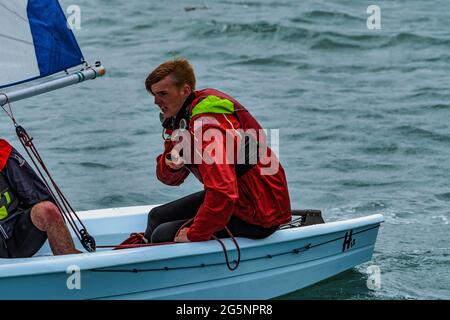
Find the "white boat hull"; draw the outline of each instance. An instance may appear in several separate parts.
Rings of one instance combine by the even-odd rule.
[[[361,218],[302,227],[280,230],[268,238],[257,240],[237,238],[241,251],[241,263],[235,271],[228,271],[221,246],[216,240],[194,243],[183,243],[112,251],[103,249],[96,252],[76,255],[52,256],[47,243],[33,258],[15,259],[0,259],[0,299],[7,299],[270,299],[300,289],[346,270],[371,259],[380,223],[384,221],[383,216],[379,214]],[[79,212],[80,216],[99,246],[118,244],[132,232],[143,231],[147,220],[147,214],[152,206],[134,207]],[[236,249],[230,239],[224,239],[231,260],[236,259]],[[73,269],[81,271],[73,274]]]

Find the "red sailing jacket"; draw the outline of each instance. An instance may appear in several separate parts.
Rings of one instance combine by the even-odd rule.
[[[203,137],[200,154],[207,152],[214,160],[223,159],[222,164],[203,161],[199,164],[194,164],[174,171],[165,164],[165,155],[171,151],[176,142],[166,139],[164,152],[157,157],[157,176],[160,181],[168,185],[181,185],[191,171],[203,184],[206,192],[204,201],[197,213],[192,224],[189,228],[187,235],[190,241],[202,241],[209,240],[214,233],[223,229],[233,215],[248,223],[261,226],[265,228],[276,227],[291,220],[291,212],[290,201],[285,173],[275,154],[267,146],[267,154],[271,162],[264,161],[265,165],[260,161],[242,176],[237,177],[234,163],[225,163],[226,155],[211,149],[213,142]],[[222,139],[213,138],[214,142],[225,147],[227,129],[262,129],[259,124],[241,104],[231,97],[219,91],[212,89],[194,91],[195,97],[188,110],[189,118],[189,132],[193,138],[195,128],[202,127],[203,134],[212,128]],[[274,174],[261,174],[264,169],[270,167],[270,163],[277,163],[277,169]],[[215,121],[205,121],[206,117]]]
[[[8,160],[10,154],[12,150],[12,146],[5,140],[4,139],[0,139],[0,172],[3,171],[4,168]]]

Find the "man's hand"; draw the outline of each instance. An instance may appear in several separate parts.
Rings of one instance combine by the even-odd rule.
[[[172,149],[171,153],[166,154],[165,157],[165,164],[170,168],[173,170],[177,170],[181,169],[184,165],[184,161],[180,155],[179,154],[177,150],[173,149]]]
[[[188,239],[187,234],[188,228],[184,228],[179,231],[174,240],[174,242],[192,242]]]

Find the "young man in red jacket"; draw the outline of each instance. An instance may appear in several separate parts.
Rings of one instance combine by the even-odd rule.
[[[182,242],[211,240],[212,236],[227,237],[226,226],[234,236],[261,238],[271,235],[280,225],[291,221],[290,201],[285,173],[276,156],[265,144],[261,126],[239,102],[222,92],[213,89],[195,90],[195,74],[189,62],[183,58],[164,62],[150,73],[145,82],[147,91],[154,96],[154,102],[161,110],[164,132],[167,136],[164,142],[164,152],[157,157],[157,176],[160,181],[168,185],[180,185],[191,172],[204,184],[204,190],[164,205],[155,208],[150,212],[145,237],[151,242]],[[182,227],[190,218],[194,218],[190,225]]]
[[[19,153],[5,140],[0,139],[0,258],[21,258],[34,256],[48,238],[53,254],[58,255],[80,253],[75,247],[69,231],[61,215],[45,185]]]

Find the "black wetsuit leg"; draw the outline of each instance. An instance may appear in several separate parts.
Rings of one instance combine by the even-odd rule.
[[[156,207],[150,211],[148,219],[148,225],[144,236],[153,243],[168,242],[172,242],[176,234],[183,224],[195,216],[204,200],[205,195],[205,191],[201,191],[158,207]],[[236,217],[232,216],[227,226],[233,235],[237,237],[245,237],[257,239],[267,237],[276,231],[278,227],[268,228],[264,228],[260,226],[247,223]],[[229,236],[225,229],[214,234],[220,238],[227,238]]]

